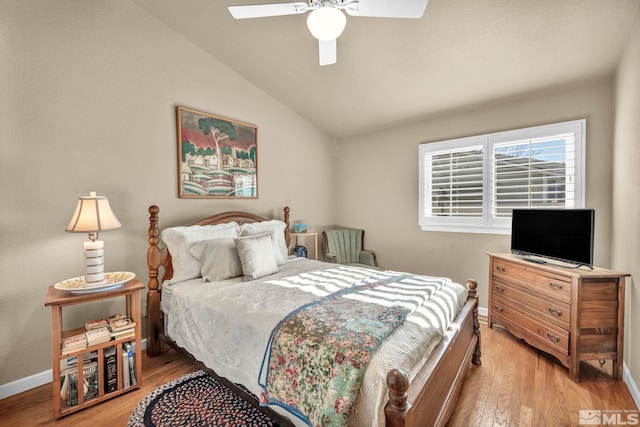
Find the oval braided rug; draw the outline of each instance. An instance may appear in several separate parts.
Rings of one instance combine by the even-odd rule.
[[[143,399],[134,410],[128,419],[128,427],[190,427],[213,426],[236,427],[274,427],[278,425],[264,414],[203,371],[200,370],[180,377],[156,389]]]

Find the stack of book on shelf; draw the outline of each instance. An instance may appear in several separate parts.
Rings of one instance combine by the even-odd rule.
[[[71,353],[87,347],[87,337],[85,333],[75,335],[64,338],[62,345],[62,355],[70,354]]]
[[[85,322],[86,335],[89,345],[97,344],[110,341],[112,339],[132,338],[135,337],[135,329],[136,323],[130,316],[123,314],[117,314],[104,319],[88,320],[90,321]]]
[[[62,345],[61,354],[66,355],[76,352],[90,346],[96,345],[108,342],[114,339],[126,339],[135,337],[135,329],[136,323],[130,316],[123,314],[116,314],[105,319],[89,320],[85,322],[85,326],[86,332],[64,338]]]
[[[111,341],[111,333],[108,327],[104,326],[99,328],[89,330],[85,333],[87,341],[87,345],[91,346]]]
[[[98,396],[98,373],[97,352],[90,352],[82,354],[83,360],[83,380],[78,382],[77,356],[72,357],[60,360],[61,368],[60,374],[61,378],[61,384],[60,397],[67,402],[67,406],[74,406],[78,404],[78,393],[81,389],[85,401],[89,400]]]
[[[94,320],[87,320],[85,323],[85,329],[88,331],[108,326],[108,323],[106,319],[98,319]]]
[[[127,338],[131,338],[135,337],[135,329],[136,323],[130,316],[122,314],[117,314],[106,319],[112,338],[117,339]]]

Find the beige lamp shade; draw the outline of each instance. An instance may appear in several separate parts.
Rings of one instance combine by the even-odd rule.
[[[78,198],[78,202],[74,213],[71,220],[65,230],[68,232],[86,232],[89,236],[89,241],[84,242],[85,270],[85,280],[84,287],[88,288],[107,284],[104,271],[104,241],[98,240],[99,232],[118,228],[122,226],[110,206],[108,199],[104,196],[97,196],[95,192],[90,192],[90,196],[82,196]]]
[[[122,226],[111,208],[107,197],[103,196],[97,196],[95,192],[90,192],[90,196],[82,196],[78,198],[78,202],[74,213],[65,231],[70,232],[86,232],[90,233],[109,230],[118,228]]]

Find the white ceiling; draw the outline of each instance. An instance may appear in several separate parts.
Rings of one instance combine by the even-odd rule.
[[[233,20],[226,5],[266,3],[275,1],[252,0],[131,0],[149,13],[251,82],[313,123],[330,136],[338,139],[413,121],[442,112],[544,89],[560,87],[607,76],[614,72],[640,6],[640,0],[431,0],[421,20],[347,17],[347,27],[338,40],[338,63],[324,68],[318,65],[317,42],[306,29],[306,14],[255,19]]]

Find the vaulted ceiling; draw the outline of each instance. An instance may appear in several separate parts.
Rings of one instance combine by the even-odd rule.
[[[422,19],[400,19],[347,17],[347,27],[338,40],[338,64],[322,67],[318,66],[318,45],[306,27],[306,14],[254,19],[234,20],[226,6],[275,2],[259,0],[131,0],[136,4],[239,74],[313,123],[330,136],[338,139],[413,121],[439,113],[525,94],[535,91],[559,88],[613,75],[640,7],[639,0],[430,0]]]

